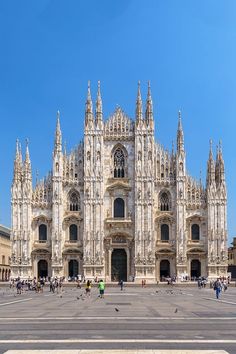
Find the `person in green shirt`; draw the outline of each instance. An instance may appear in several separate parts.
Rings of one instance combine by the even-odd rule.
[[[100,280],[98,286],[99,291],[100,295],[100,298],[104,298],[105,282],[104,284],[103,280]]]

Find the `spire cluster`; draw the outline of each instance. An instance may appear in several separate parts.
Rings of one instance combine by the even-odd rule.
[[[21,145],[18,139],[16,141],[16,150],[14,164],[14,172],[13,183],[21,182],[25,180],[32,180],[31,164],[29,150],[29,142],[27,138],[26,140],[26,144],[25,157],[24,162],[22,156]]]
[[[93,104],[92,99],[91,97],[90,82],[90,80],[88,83],[87,100],[86,99],[85,115],[85,127],[92,128],[94,125]],[[96,101],[95,120],[95,125],[101,128],[102,123],[103,119],[102,105],[101,90],[100,85],[100,81],[98,81],[97,97]]]
[[[145,119],[144,120],[143,113],[142,100],[141,96],[140,81],[138,83],[138,88],[136,104],[136,125],[138,126],[144,123],[145,123],[145,125],[153,129],[154,127],[153,109],[153,105],[152,101],[151,92],[150,81],[148,81],[148,89],[146,103],[145,115]]]
[[[210,140],[209,156],[207,164],[207,186],[214,185],[217,187],[223,184],[225,181],[224,161],[223,157],[221,141],[219,142],[219,146],[217,146],[216,159],[217,160],[214,160],[212,148],[212,140]]]

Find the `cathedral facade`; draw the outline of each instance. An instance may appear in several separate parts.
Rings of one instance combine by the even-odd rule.
[[[12,209],[11,262],[12,276],[20,276],[25,278],[37,276],[57,276],[74,277],[80,275],[87,279],[102,278],[109,282],[119,280],[140,282],[143,278],[150,282],[155,282],[169,276],[192,277],[206,276],[213,278],[227,275],[227,201],[224,166],[221,145],[214,160],[211,145],[208,159],[206,187],[187,174],[183,131],[180,111],[178,122],[176,148],[169,152],[154,140],[154,122],[151,92],[149,84],[144,115],[139,85],[136,104],[135,119],[131,119],[119,108],[105,121],[103,117],[102,101],[99,82],[95,109],[94,113],[89,86],[86,104],[83,141],[68,155],[62,148],[62,135],[60,127],[60,117],[58,112],[53,155],[52,170],[45,179],[39,182],[33,187],[29,149],[27,144],[25,158],[23,162],[20,145],[17,141],[12,188]]]

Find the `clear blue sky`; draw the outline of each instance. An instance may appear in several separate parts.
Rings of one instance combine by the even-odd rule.
[[[222,139],[228,189],[228,220],[229,240],[236,234],[236,136],[236,0],[93,0],[63,0],[18,1],[2,0],[0,4],[0,130],[0,223],[10,226],[10,194],[16,138],[23,140],[29,137],[34,180],[36,168],[39,172],[39,176],[43,177],[51,167],[56,111],[60,109],[63,137],[67,143],[68,150],[76,145],[83,136],[83,124],[87,82],[91,80],[93,97],[95,97],[97,80],[101,80],[104,112],[106,118],[110,115],[118,103],[130,117],[134,116],[137,87],[137,81],[141,80],[143,100],[146,96],[146,83],[150,78],[155,112],[156,138],[167,148],[171,148],[171,141],[176,139],[177,115],[178,109],[182,110],[188,170],[191,175],[198,178],[201,169],[204,182],[209,148],[209,139],[212,138],[215,145]]]

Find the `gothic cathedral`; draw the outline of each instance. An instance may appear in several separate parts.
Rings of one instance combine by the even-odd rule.
[[[23,162],[20,145],[17,141],[12,188],[12,251],[11,258],[12,276],[20,276],[24,278],[43,276],[63,276],[72,278],[81,275],[87,279],[102,278],[109,282],[119,280],[140,282],[143,278],[148,282],[155,282],[169,276],[190,277],[208,276],[210,278],[227,275],[227,202],[224,163],[220,144],[214,161],[211,145],[208,159],[206,187],[189,176],[186,169],[184,138],[180,111],[178,122],[176,151],[169,152],[154,140],[154,122],[151,92],[149,83],[144,116],[139,84],[136,105],[135,120],[130,119],[119,107],[105,122],[103,118],[102,102],[99,82],[94,115],[92,101],[89,86],[86,104],[83,141],[69,155],[62,148],[62,136],[60,126],[60,117],[58,112],[54,146],[52,170],[46,178],[32,186],[32,175],[28,144]]]

